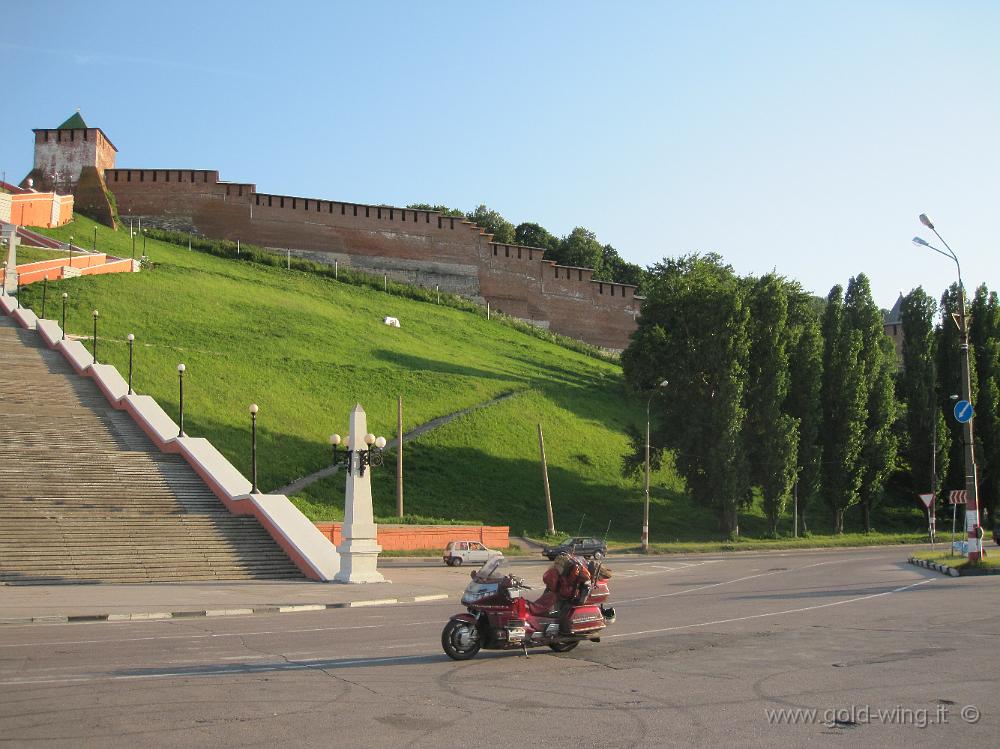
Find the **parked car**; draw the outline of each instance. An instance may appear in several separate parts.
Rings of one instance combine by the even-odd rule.
[[[602,559],[607,553],[607,546],[605,541],[591,537],[573,537],[556,546],[545,546],[542,550],[542,555],[553,561],[559,553],[567,553],[588,558]]]
[[[446,547],[443,554],[444,562],[450,566],[458,566],[467,563],[480,565],[495,557],[503,557],[502,552],[488,548],[478,541],[450,541]]]

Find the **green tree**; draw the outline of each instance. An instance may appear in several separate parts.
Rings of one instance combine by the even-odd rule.
[[[515,228],[514,241],[518,244],[531,247],[541,248],[547,251],[553,251],[557,249],[560,242],[559,238],[553,235],[543,227],[536,223],[525,222],[520,224]]]
[[[903,338],[903,367],[899,380],[899,395],[905,410],[905,430],[901,453],[909,474],[908,489],[914,493],[926,491],[931,482],[932,444],[936,444],[935,463],[937,482],[930,490],[939,493],[947,467],[950,435],[941,414],[936,374],[937,341],[934,324],[937,302],[921,288],[917,287],[904,297],[901,307]]]
[[[970,344],[974,353],[978,383],[978,396],[974,402],[975,411],[974,432],[976,443],[976,460],[979,471],[979,489],[980,505],[988,512],[990,525],[996,524],[1000,519],[997,515],[997,504],[1000,493],[1000,305],[996,291],[991,293],[985,284],[978,286],[971,305]]]
[[[603,254],[603,248],[597,240],[595,233],[582,227],[576,227],[570,234],[563,238],[555,257],[551,258],[562,265],[577,267],[590,268],[600,273]]]
[[[896,366],[895,350],[884,330],[884,317],[872,299],[869,281],[863,273],[849,281],[844,304],[846,326],[862,335],[862,348],[859,362],[864,386],[866,423],[860,460],[861,480],[859,491],[865,531],[871,532],[871,512],[883,498],[886,481],[895,469],[897,450],[897,438],[894,430],[897,414],[894,381]]]
[[[938,331],[937,355],[938,389],[941,396],[941,406],[950,433],[948,467],[945,476],[945,487],[949,489],[965,489],[965,475],[964,438],[962,427],[954,418],[953,411],[955,399],[951,396],[961,396],[963,391],[962,378],[960,336],[957,322],[959,310],[959,288],[957,283],[951,285],[942,296],[940,306],[942,318]],[[978,392],[978,378],[976,372],[976,358],[974,348],[970,346],[971,401],[976,404]]]
[[[480,226],[493,236],[493,241],[509,244],[515,242],[515,232],[514,225],[503,217],[499,212],[489,209],[485,204],[481,204],[472,211],[466,214],[466,218]]]
[[[823,414],[822,440],[823,450],[822,494],[834,517],[834,533],[841,534],[844,528],[844,514],[847,508],[860,502],[859,490],[862,478],[861,454],[864,444],[866,394],[861,356],[864,349],[864,340],[861,332],[852,328],[846,321],[842,287],[837,285],[829,293],[823,319],[823,373],[821,395]]]
[[[789,294],[788,320],[789,340],[789,390],[785,408],[786,412],[798,421],[797,480],[798,515],[803,529],[808,530],[807,519],[810,505],[820,492],[823,454],[820,432],[823,414],[821,396],[823,357],[823,344],[819,322],[821,310],[815,303],[815,299],[794,287]]]
[[[459,209],[450,208],[443,205],[433,205],[425,203],[419,203],[415,204],[410,204],[405,207],[417,210],[426,210],[440,213],[445,216],[466,218],[465,212]]]
[[[651,268],[647,297],[635,336],[621,357],[627,382],[635,389],[648,390],[664,379],[669,380],[668,393],[654,400],[659,423],[672,425],[663,434],[666,446],[672,449],[678,471],[685,479],[688,492],[696,502],[714,510],[722,532],[734,537],[739,534],[738,511],[750,499],[748,469],[742,432],[745,416],[743,400],[749,351],[748,322],[749,315],[746,286],[716,254],[667,259]]]
[[[602,254],[599,269],[593,276],[595,280],[606,280],[638,286],[640,294],[645,272],[640,265],[626,262],[612,245],[607,244],[602,247]]]
[[[753,322],[749,329],[750,344],[747,371],[746,405],[747,421],[744,433],[752,483],[760,489],[764,511],[767,518],[769,535],[776,536],[778,520],[785,508],[796,475],[799,421],[785,410],[789,390],[788,317],[789,304],[786,283],[774,274],[768,274],[753,283],[749,291],[750,316]]]

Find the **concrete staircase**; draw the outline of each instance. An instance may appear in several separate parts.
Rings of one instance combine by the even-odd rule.
[[[0,316],[0,584],[42,584],[95,582],[117,583],[278,578],[303,578],[300,571],[254,518],[232,516],[180,456],[160,453],[126,412],[114,410],[91,380],[77,376],[61,354],[44,348],[34,332],[21,330],[8,318]]]

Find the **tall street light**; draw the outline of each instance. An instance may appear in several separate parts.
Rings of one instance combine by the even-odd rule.
[[[645,495],[643,521],[641,540],[641,549],[643,553],[648,553],[649,547],[649,518],[650,496],[650,410],[652,398],[660,391],[655,389],[647,401],[647,416],[646,431],[645,454],[645,476],[644,485]],[[664,380],[659,383],[658,388],[663,388],[668,385],[668,381]]]
[[[966,490],[966,527],[969,546],[968,559],[972,562],[978,562],[982,556],[982,545],[978,503],[977,475],[974,452],[973,425],[971,415],[963,425]],[[933,232],[944,246],[947,252],[935,247],[919,237],[914,237],[912,241],[915,245],[928,248],[954,261],[958,272],[959,292],[959,313],[958,326],[960,334],[962,400],[971,403],[971,387],[968,327],[966,315],[964,286],[962,280],[960,263],[956,255],[941,236],[926,214],[920,214],[919,219],[922,224]]]
[[[252,483],[251,494],[258,494],[259,492],[257,485],[257,470],[256,447],[256,420],[259,409],[258,404],[251,404],[248,409],[252,419],[252,452],[251,456],[252,472]]]
[[[184,426],[184,411],[183,388],[183,381],[186,368],[185,364],[181,363],[177,365],[177,369],[179,377],[179,430],[178,437],[185,437]]]

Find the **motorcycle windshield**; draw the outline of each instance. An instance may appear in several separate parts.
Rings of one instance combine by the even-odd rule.
[[[485,598],[489,598],[496,595],[499,590],[500,581],[486,582],[481,582],[474,580],[468,584],[468,585],[463,595],[462,600],[463,605],[469,605]]]
[[[499,573],[499,568],[506,562],[502,556],[490,558],[475,574],[474,579],[482,582],[500,578],[503,575]]]

